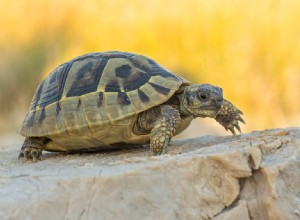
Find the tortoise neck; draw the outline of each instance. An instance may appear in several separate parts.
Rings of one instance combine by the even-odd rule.
[[[194,115],[188,108],[186,96],[186,92],[187,88],[185,88],[185,89],[182,93],[178,95],[179,101],[179,111],[181,115],[186,115],[184,116],[190,115]]]

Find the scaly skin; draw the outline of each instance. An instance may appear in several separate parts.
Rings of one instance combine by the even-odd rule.
[[[171,139],[174,135],[176,131],[176,129],[180,120],[180,115],[178,111],[174,108],[171,106],[167,105],[163,105],[160,107],[161,111],[161,116],[157,119],[151,132],[150,139],[150,149],[153,153],[155,155],[159,155],[166,152],[167,151],[167,147]]]
[[[238,123],[239,121],[245,124],[245,122],[241,116],[243,113],[231,103],[228,101],[224,99],[223,102],[222,106],[215,118],[215,120],[223,126],[226,130],[230,130],[233,135],[236,135],[235,129],[237,129],[241,134],[241,130],[240,127]]]
[[[37,162],[37,160],[42,160],[42,152],[43,146],[47,141],[49,139],[42,137],[27,137],[24,142],[19,155],[18,160],[19,162],[23,162],[27,160],[27,159],[31,159],[33,162]]]

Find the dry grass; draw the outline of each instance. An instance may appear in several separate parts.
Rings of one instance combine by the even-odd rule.
[[[300,27],[298,23],[300,19],[300,0],[271,0],[261,1],[246,0],[242,1],[234,0],[229,1],[213,0],[208,1],[188,0],[154,0],[150,1],[133,0],[129,3],[119,0],[93,0],[88,1],[70,0],[29,0],[7,1],[1,0],[1,14],[0,25],[2,29],[0,40],[1,59],[0,64],[0,128],[4,123],[10,113],[25,112],[35,88],[43,76],[51,71],[55,66],[75,56],[94,51],[121,50],[144,54],[156,60],[169,69],[197,83],[207,82],[223,87],[225,96],[243,110],[248,123],[246,127],[247,131],[272,127],[295,126],[300,124],[300,40]]]

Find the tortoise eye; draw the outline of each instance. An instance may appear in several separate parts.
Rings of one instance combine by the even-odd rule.
[[[207,95],[205,94],[200,94],[199,97],[201,101],[206,101],[207,99]]]

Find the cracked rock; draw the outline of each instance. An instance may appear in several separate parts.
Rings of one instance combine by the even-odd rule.
[[[253,132],[237,136],[215,137],[209,136],[180,141],[173,141],[167,154],[155,157],[149,156],[148,147],[128,149],[94,154],[77,154],[69,155],[54,153],[45,153],[43,161],[36,163],[17,164],[17,157],[21,143],[8,146],[0,146],[0,219],[151,219],[215,219],[219,220],[236,219],[300,219],[300,128],[288,128]]]

